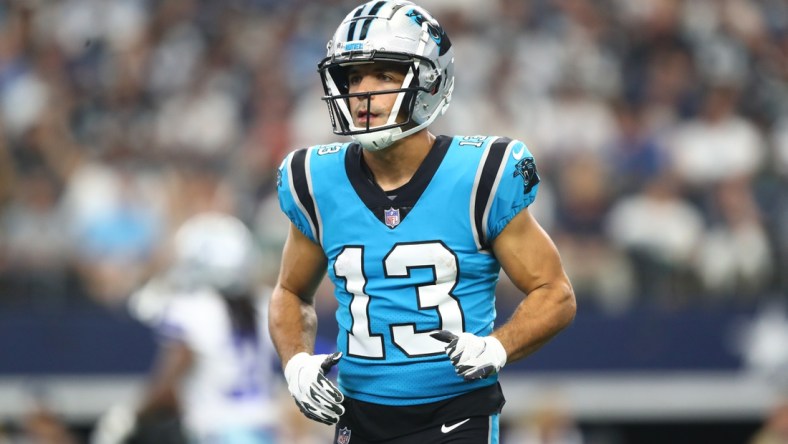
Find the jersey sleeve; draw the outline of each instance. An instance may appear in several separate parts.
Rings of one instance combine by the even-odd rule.
[[[498,155],[501,159],[495,185],[493,187],[486,227],[488,243],[497,237],[509,222],[520,212],[532,204],[536,197],[540,180],[533,155],[524,143],[518,140],[500,139],[489,148],[493,151],[498,150],[504,152],[500,153],[491,152],[490,156]]]
[[[199,350],[204,348],[204,344],[208,343],[216,324],[217,313],[223,310],[220,297],[211,291],[204,289],[191,293],[185,293],[173,295],[171,300],[155,331],[158,339],[163,342],[181,342],[186,344],[193,350]]]
[[[302,149],[291,153],[282,162],[277,173],[277,189],[280,208],[297,229],[314,242],[318,244],[314,214],[314,202],[312,198],[306,165],[309,149]],[[312,205],[312,214],[310,214],[310,205]]]

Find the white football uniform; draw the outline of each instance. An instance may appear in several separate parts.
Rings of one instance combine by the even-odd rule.
[[[259,327],[257,341],[234,334],[226,303],[220,295],[211,289],[203,289],[193,293],[174,296],[169,302],[156,329],[165,342],[169,340],[182,341],[192,350],[194,357],[193,367],[178,391],[184,429],[191,441],[199,442],[247,442],[262,443],[275,442],[272,432],[278,423],[276,400],[277,374],[275,370],[275,352],[268,336],[266,318],[267,298],[261,297],[257,303]]]

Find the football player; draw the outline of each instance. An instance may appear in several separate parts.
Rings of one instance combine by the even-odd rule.
[[[239,443],[272,444],[277,442],[278,414],[276,395],[275,353],[267,333],[266,322],[267,298],[260,294],[255,282],[256,252],[252,235],[240,220],[225,214],[205,213],[187,220],[176,232],[174,238],[174,265],[165,275],[154,279],[131,299],[131,310],[135,317],[155,329],[161,341],[159,355],[141,402],[135,409],[120,404],[109,410],[98,423],[92,438],[92,444],[115,444],[125,442],[145,442],[145,424],[151,429],[158,412],[174,409],[180,413],[182,427],[188,443]],[[160,435],[154,442],[165,442]]]
[[[279,168],[278,190],[281,207],[292,223],[284,250],[279,278],[269,308],[269,329],[282,362],[290,393],[306,417],[334,426],[336,443],[498,443],[499,414],[505,400],[497,379],[502,366],[535,352],[573,320],[576,309],[574,294],[555,246],[527,209],[537,195],[539,178],[533,156],[523,142],[499,136],[435,136],[428,128],[448,108],[454,86],[454,53],[450,39],[439,23],[424,9],[408,1],[370,1],[351,10],[328,43],[327,57],[317,65],[335,134],[352,136],[353,142],[314,146],[289,153]],[[327,272],[337,301],[338,353],[314,356],[316,321],[314,293]],[[525,297],[507,322],[495,328],[495,291],[501,267]],[[332,365],[338,365],[337,385],[325,376]]]

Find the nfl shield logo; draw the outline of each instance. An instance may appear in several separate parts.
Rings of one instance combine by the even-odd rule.
[[[396,227],[400,222],[400,213],[399,209],[390,208],[390,209],[385,210],[384,214],[385,220],[385,224],[391,228]]]
[[[337,443],[338,444],[348,444],[350,441],[351,432],[347,427],[343,427],[345,428],[340,429],[338,434]]]

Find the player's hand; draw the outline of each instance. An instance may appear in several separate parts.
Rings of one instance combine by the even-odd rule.
[[[507,354],[499,340],[491,336],[481,337],[468,333],[455,334],[447,330],[442,330],[431,334],[432,337],[448,344],[445,350],[455,368],[456,373],[466,380],[482,379],[496,373],[506,364]]]
[[[95,425],[90,438],[90,444],[121,444],[126,442],[135,430],[137,422],[135,412],[129,407],[125,405],[115,405],[102,415],[100,417]]]
[[[324,376],[341,359],[341,352],[336,352],[330,355],[323,354],[319,355],[312,355],[302,352],[292,357],[285,366],[285,377],[287,381],[289,390],[299,408],[304,415],[313,420],[329,425],[336,424],[341,416],[345,411],[341,403],[344,399],[343,393],[329,380]]]

